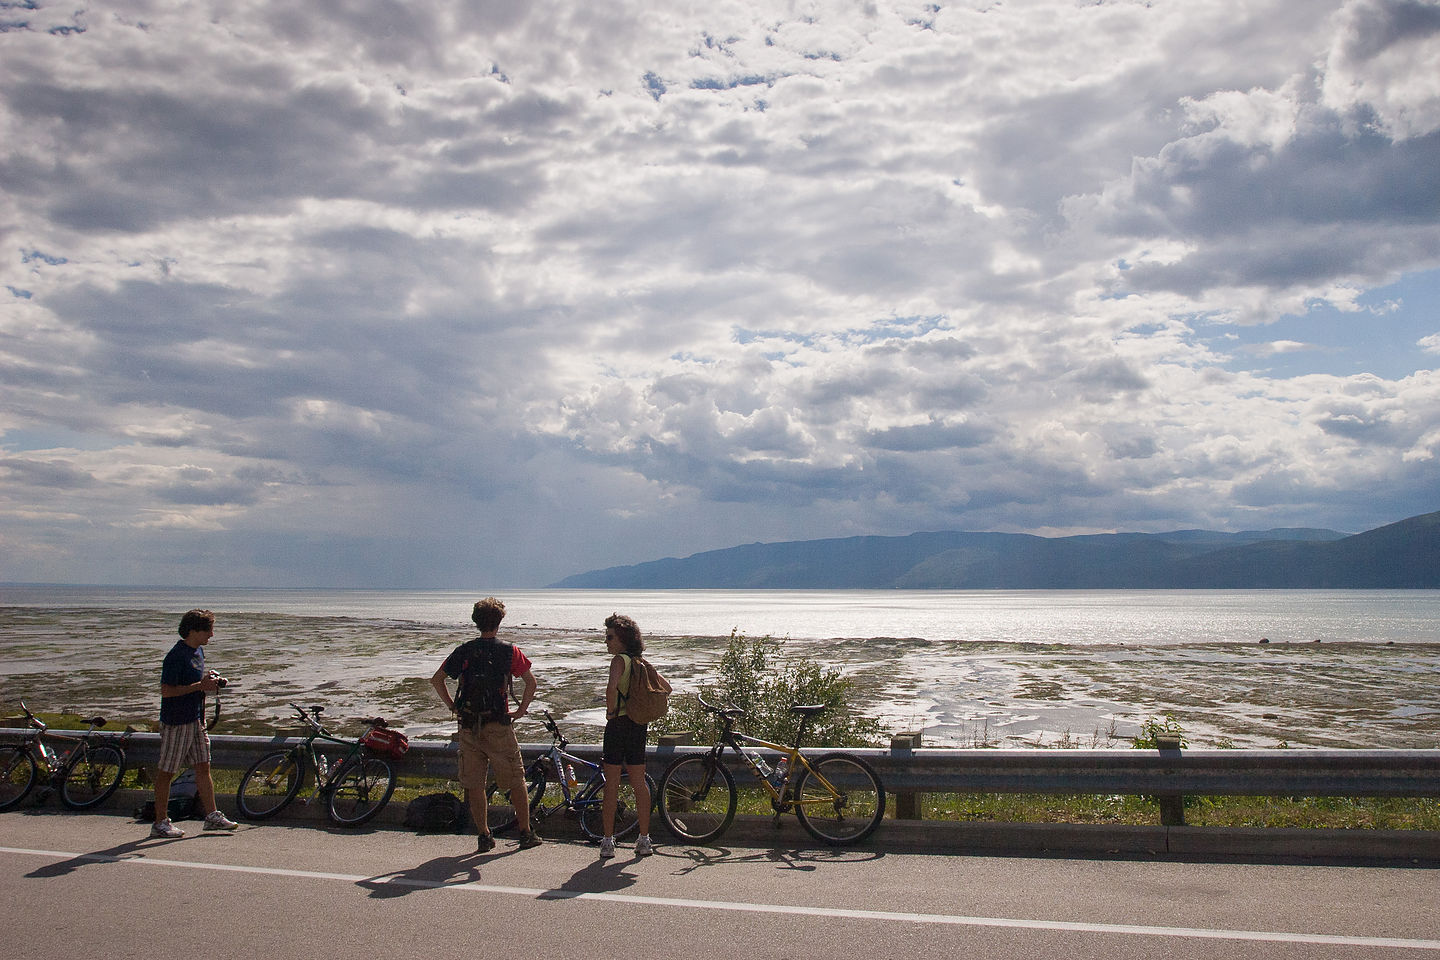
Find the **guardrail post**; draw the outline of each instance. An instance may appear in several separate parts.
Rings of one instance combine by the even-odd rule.
[[[895,791],[894,818],[905,820],[923,820],[923,794],[916,791]],[[912,731],[897,734],[892,737],[891,748],[892,753],[910,752],[922,745],[923,731]]]
[[[1184,803],[1184,796],[1179,794],[1161,794],[1156,796],[1162,826],[1185,826]],[[1162,734],[1155,737],[1157,749],[1163,752],[1170,751],[1179,752],[1182,748],[1182,740],[1178,734]]]

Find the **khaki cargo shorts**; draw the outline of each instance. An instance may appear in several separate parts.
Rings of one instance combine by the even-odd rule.
[[[524,790],[525,780],[522,755],[512,726],[494,722],[461,729],[458,736],[459,752],[459,767],[458,780],[465,789],[485,793],[489,770],[493,764],[497,785],[506,792],[516,787]]]

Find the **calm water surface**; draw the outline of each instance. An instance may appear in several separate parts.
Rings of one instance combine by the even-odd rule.
[[[1145,717],[1173,712],[1197,745],[1436,746],[1440,739],[1440,591],[613,591],[513,590],[499,592],[509,608],[504,631],[534,659],[543,704],[563,716],[576,739],[594,738],[602,721],[598,700],[606,662],[599,625],[613,610],[633,615],[647,635],[651,655],[683,691],[707,682],[732,630],[784,639],[785,655],[817,659],[856,676],[876,713],[895,729],[925,729],[927,744],[1111,745],[1135,733]],[[470,634],[469,606],[480,593],[452,591],[306,591],[0,586],[0,712],[23,696],[33,708],[109,711],[132,718],[153,714],[155,674],[183,610],[206,605],[220,617],[209,661],[238,682],[226,701],[227,715],[277,720],[290,699],[327,703],[341,717],[383,712],[414,735],[446,733],[448,720],[427,679],[452,645]]]

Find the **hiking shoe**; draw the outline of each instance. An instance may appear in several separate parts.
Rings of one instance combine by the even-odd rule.
[[[613,837],[603,837],[600,843],[599,856],[602,860],[612,858],[616,855],[615,843]]]
[[[482,833],[478,835],[477,844],[477,852],[482,854],[489,852],[495,848],[495,842],[492,835],[488,833]]]
[[[179,839],[185,837],[185,832],[179,828],[174,826],[168,818],[157,823],[153,824],[149,835],[154,838]]]
[[[649,834],[639,836],[635,844],[634,853],[637,857],[650,856],[653,852],[653,845]]]
[[[206,815],[203,827],[204,831],[233,831],[237,829],[239,824],[231,820],[218,809]]]
[[[518,845],[519,849],[527,849],[539,846],[544,842],[533,830],[522,832],[519,837],[519,841]]]

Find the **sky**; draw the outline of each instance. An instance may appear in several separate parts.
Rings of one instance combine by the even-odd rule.
[[[945,530],[1067,534],[1319,527],[1354,533],[1440,508],[1440,5],[1430,0],[971,0],[959,3],[702,0],[576,2],[113,0],[102,5],[0,0],[0,581],[167,585],[454,588],[540,587],[573,573],[750,543]]]

